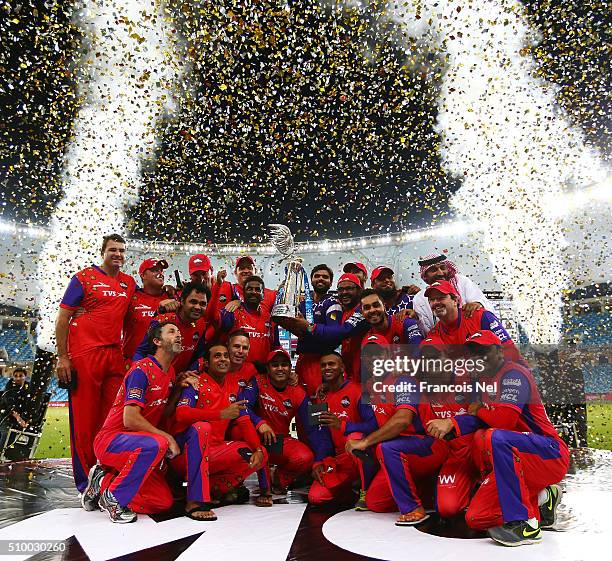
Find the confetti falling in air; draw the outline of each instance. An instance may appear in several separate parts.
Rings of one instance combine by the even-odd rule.
[[[569,284],[561,253],[566,244],[561,222],[552,210],[566,187],[585,187],[605,180],[606,170],[595,151],[586,147],[583,136],[556,109],[553,89],[535,76],[535,66],[527,50],[531,33],[522,5],[512,0],[486,2],[454,0],[440,1],[414,2],[394,13],[412,36],[433,43],[445,52],[445,66],[440,93],[437,129],[442,138],[441,155],[445,167],[453,174],[463,178],[462,186],[452,200],[452,206],[465,218],[480,222],[484,227],[477,240],[493,264],[496,277],[506,293],[512,296],[518,317],[533,343],[557,343],[561,335],[562,315],[562,292]]]
[[[84,53],[82,61],[85,75],[79,93],[83,99],[73,126],[73,138],[64,157],[63,180],[64,195],[51,218],[51,233],[39,258],[38,277],[41,294],[39,307],[41,319],[37,327],[39,348],[54,350],[53,329],[59,301],[71,274],[96,260],[100,250],[100,240],[104,234],[124,231],[124,213],[127,206],[137,199],[142,160],[151,155],[156,146],[155,125],[172,104],[171,85],[177,77],[178,66],[173,57],[168,27],[161,4],[152,0],[90,0],[77,17],[84,36]]]

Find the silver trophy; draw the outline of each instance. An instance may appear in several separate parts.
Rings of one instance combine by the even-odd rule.
[[[286,268],[286,274],[285,279],[278,291],[276,301],[271,313],[272,319],[285,317],[292,318],[298,317],[300,303],[304,297],[309,300],[310,294],[308,278],[302,266],[302,259],[294,256],[296,249],[293,237],[288,227],[280,224],[270,224],[270,241],[282,256],[281,262],[288,261]]]

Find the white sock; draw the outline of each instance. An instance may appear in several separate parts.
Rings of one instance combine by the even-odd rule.
[[[538,505],[540,506],[547,502],[549,498],[549,492],[548,488],[544,488],[543,490],[539,492],[538,497]]]
[[[534,529],[538,527],[538,522],[536,518],[534,517],[529,519],[528,518],[527,523]]]

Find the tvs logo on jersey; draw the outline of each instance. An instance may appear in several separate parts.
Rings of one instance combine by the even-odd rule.
[[[344,396],[341,400],[341,402],[340,402],[343,407],[349,407],[351,402],[348,396]]]
[[[288,408],[291,408],[292,406],[292,402],[288,399],[287,399],[283,401],[283,405]]]

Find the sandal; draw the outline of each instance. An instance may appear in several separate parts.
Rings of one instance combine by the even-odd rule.
[[[412,526],[417,525],[423,522],[431,516],[421,509],[416,509],[409,513],[401,514],[395,524],[397,526]]]
[[[202,503],[190,509],[185,511],[185,516],[193,520],[200,521],[213,521],[217,520],[217,516],[212,510],[213,505],[210,503]],[[213,516],[203,517],[194,516],[194,515],[203,512],[209,513]]]
[[[260,507],[272,507],[273,505],[273,499],[272,495],[268,494],[263,494],[258,496],[255,500],[255,506]]]

